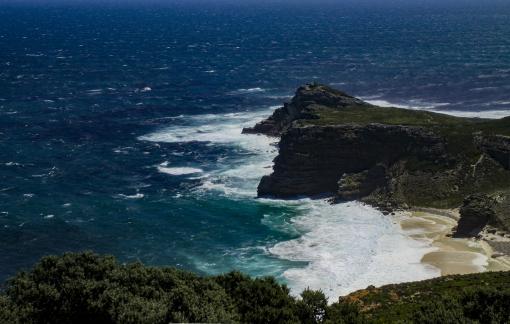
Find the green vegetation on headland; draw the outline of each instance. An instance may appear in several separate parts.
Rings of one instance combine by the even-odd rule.
[[[477,159],[480,155],[480,151],[474,140],[474,134],[510,136],[510,117],[499,119],[467,118],[427,111],[388,107],[382,107],[365,104],[337,108],[318,105],[309,105],[307,112],[310,117],[296,122],[296,126],[317,125],[321,126],[349,124],[364,125],[377,123],[388,125],[397,125],[426,128],[442,136],[446,139],[448,152],[455,155],[459,154],[466,158]]]
[[[368,105],[347,106],[340,109],[311,105],[307,111],[311,118],[296,121],[296,127],[339,125],[352,124],[365,126],[369,124],[398,125],[423,128],[441,136],[445,143],[445,159],[416,157],[410,155],[405,158],[405,167],[411,174],[430,173],[426,176],[438,181],[443,190],[437,191],[437,186],[431,186],[429,191],[427,184],[420,188],[420,181],[411,183],[417,188],[405,187],[406,197],[403,201],[411,205],[444,208],[452,208],[459,207],[467,195],[482,192],[492,194],[499,194],[510,189],[510,172],[497,164],[491,165],[489,161],[483,161],[489,157],[487,153],[481,150],[481,138],[493,136],[510,136],[510,117],[499,119],[466,118],[425,111]],[[480,165],[481,174],[477,175],[474,165]],[[456,188],[445,194],[444,188]],[[457,177],[452,177],[450,170],[455,170]],[[437,196],[434,192],[443,192],[442,196]],[[458,183],[464,183],[459,187]]]
[[[147,267],[141,264],[120,264],[112,257],[86,253],[77,254],[69,253],[61,256],[44,257],[31,271],[21,272],[8,282],[6,288],[0,296],[0,323],[147,323],[196,322],[251,323],[494,323],[508,323],[510,319],[510,274],[506,272],[444,277],[421,282],[393,285],[358,291],[329,305],[322,291],[305,290],[299,299],[291,296],[287,287],[279,284],[272,278],[251,278],[238,272],[212,277],[201,277],[189,272],[170,268]]]
[[[466,207],[460,211],[474,210],[468,220],[463,222],[459,235],[475,237],[487,223],[510,232],[510,123],[510,117],[499,119],[465,118],[427,111],[376,106],[324,85],[309,84],[299,88],[291,101],[275,111],[273,115],[244,132],[280,136],[279,154],[275,161],[272,174],[262,178],[257,191],[260,196],[292,197],[301,196],[329,195],[336,201],[360,200],[387,212],[412,207],[453,208]],[[479,210],[484,215],[481,219],[475,220]]]

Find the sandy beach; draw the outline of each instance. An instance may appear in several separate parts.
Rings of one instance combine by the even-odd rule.
[[[494,251],[490,244],[484,239],[478,239],[454,238],[450,237],[452,230],[456,225],[459,217],[458,210],[446,210],[420,209],[422,210],[405,211],[397,213],[396,216],[404,233],[417,240],[426,241],[434,248],[434,251],[428,253],[423,256],[421,262],[435,267],[440,269],[442,275],[474,273],[488,271],[495,271],[510,270],[510,257]]]

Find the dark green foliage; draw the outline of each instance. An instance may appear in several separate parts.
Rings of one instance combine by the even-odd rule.
[[[201,277],[189,272],[168,268],[146,267],[139,263],[126,265],[119,264],[113,257],[96,255],[92,253],[70,254],[60,256],[44,257],[30,272],[22,272],[8,282],[7,288],[0,296],[0,324],[77,323],[150,323],[193,322],[250,323],[322,323],[326,324],[399,323],[510,323],[510,274],[505,272],[445,277],[432,280],[373,288],[356,292],[330,305],[322,291],[304,290],[299,300],[291,296],[287,287],[276,282],[274,278],[251,278],[236,271],[216,277]]]
[[[269,277],[252,279],[238,272],[232,272],[225,275],[217,277],[216,280],[225,290],[234,302],[239,313],[241,322],[250,323],[294,323],[298,322],[295,305],[297,301],[289,295],[289,291],[287,287],[279,285],[274,279]]]
[[[325,319],[326,311],[328,307],[327,299],[322,291],[314,291],[309,289],[305,289],[301,295],[302,299],[298,303],[298,311],[303,323],[314,323],[321,322]]]
[[[414,315],[414,321],[420,323],[504,323],[510,323],[510,289],[498,290],[491,288],[471,289],[463,290],[459,295],[447,294],[438,300],[422,303],[419,310]]]
[[[325,318],[324,323],[329,324],[357,324],[368,323],[368,322],[364,315],[360,311],[358,306],[352,303],[346,302],[339,302],[333,304],[326,309]]]
[[[113,257],[103,257],[88,253],[81,254],[66,254],[60,257],[46,257],[30,272],[22,272],[9,282],[6,294],[9,300],[15,305],[22,323],[157,323],[180,322],[232,322],[237,318],[230,298],[216,282],[209,278],[201,278],[193,274],[172,269],[145,267],[141,264],[121,265],[116,262]]]
[[[147,267],[138,263],[126,265],[119,264],[113,257],[87,253],[75,254],[69,253],[62,256],[44,257],[30,272],[22,272],[8,282],[6,291],[0,297],[0,323],[142,323],[203,322],[282,323],[313,323],[314,317],[319,323],[328,311],[326,300],[322,293],[307,291],[302,302],[289,295],[289,289],[277,283],[274,278],[251,278],[238,272],[234,272],[216,277],[201,277],[189,272],[168,268]],[[311,311],[303,313],[298,311],[301,307]]]
[[[15,324],[21,323],[20,321],[20,317],[16,307],[8,298],[4,296],[0,296],[0,323],[4,323]]]
[[[363,311],[370,321],[378,323],[494,323],[510,323],[510,272],[488,272],[476,274],[447,276],[424,281],[391,285],[355,292],[347,297],[350,301],[361,305]]]

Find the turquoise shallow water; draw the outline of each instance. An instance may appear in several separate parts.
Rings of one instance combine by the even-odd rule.
[[[510,40],[510,9],[504,6],[429,7],[289,6],[182,5],[145,7],[52,6],[47,7],[0,5],[0,249],[0,274],[1,280],[34,263],[41,255],[88,249],[113,254],[125,262],[139,260],[151,265],[170,265],[209,274],[238,269],[254,275],[274,275],[297,291],[309,285],[326,290],[332,296],[371,284],[432,277],[438,273],[419,264],[419,257],[430,247],[407,239],[392,220],[367,207],[352,203],[333,207],[322,201],[279,201],[254,199],[259,176],[269,173],[276,148],[266,137],[240,135],[241,128],[269,115],[300,84],[314,80],[327,83],[373,102],[472,115],[503,116],[509,114]]]

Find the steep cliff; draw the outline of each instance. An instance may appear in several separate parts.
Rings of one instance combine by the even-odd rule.
[[[493,195],[510,188],[510,117],[497,120],[473,118],[462,118],[432,112],[375,106],[326,86],[313,84],[300,87],[291,102],[276,111],[270,118],[245,131],[281,137],[278,155],[274,162],[273,173],[262,178],[258,188],[258,195],[282,197],[328,195],[338,201],[358,199],[379,207],[390,209],[411,206],[446,208],[459,207],[469,195],[484,193]],[[507,218],[494,216],[491,220],[499,220],[500,225],[510,223]]]
[[[391,165],[401,158],[413,156],[423,159],[439,160],[443,158],[445,150],[441,138],[425,129],[394,125],[371,124],[365,126],[344,124],[345,125],[292,127],[281,137],[279,155],[275,160],[274,171],[272,175],[264,177],[260,183],[259,190],[260,195],[292,196],[299,195],[314,195],[328,192],[333,193],[339,191],[338,183],[345,174],[357,173],[372,169],[377,165]]]

